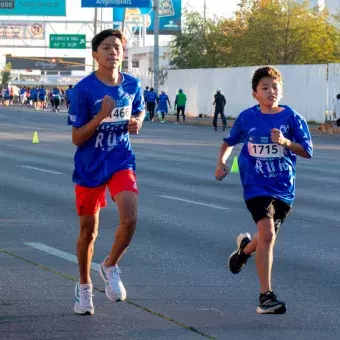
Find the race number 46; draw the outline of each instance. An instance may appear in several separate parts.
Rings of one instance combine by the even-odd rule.
[[[283,150],[284,151],[282,146],[275,144],[258,144],[248,143],[248,151],[251,156],[258,158],[279,158],[284,156]]]
[[[16,0],[0,0],[0,9],[14,9],[15,2],[14,1]]]

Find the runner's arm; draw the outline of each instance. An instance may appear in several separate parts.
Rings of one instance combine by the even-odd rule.
[[[134,116],[137,121],[139,121],[139,126],[138,130],[142,127],[145,117],[145,110],[144,110],[140,112],[139,112],[136,114]]]
[[[233,146],[229,146],[229,144],[228,143],[224,141],[221,146],[220,149],[219,156],[218,154],[217,166],[223,165],[223,166],[225,165],[227,160],[231,154],[232,150],[233,150]]]
[[[102,118],[97,115],[92,119],[92,120],[83,126],[78,128],[74,127],[73,126],[72,133],[72,140],[73,144],[79,147],[91,138],[100,124],[102,120]]]
[[[286,141],[284,145],[284,147],[295,153],[295,154],[308,159],[312,157],[310,155],[301,144],[290,141],[292,140],[286,139]]]
[[[87,123],[80,127],[73,127],[72,132],[72,142],[78,147],[82,145],[92,137],[98,127],[104,119],[108,117],[114,108],[115,107],[115,103],[111,97],[105,96],[102,101],[101,111],[96,115]]]

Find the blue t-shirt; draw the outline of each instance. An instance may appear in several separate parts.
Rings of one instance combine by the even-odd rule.
[[[44,88],[40,88],[42,89],[39,89],[38,95],[39,93],[39,98],[45,98],[46,96],[46,90]]]
[[[287,106],[282,106],[284,110],[276,114],[262,114],[258,106],[254,106],[241,113],[235,122],[228,138],[223,140],[231,146],[241,143],[244,144],[241,152],[239,156],[239,167],[241,180],[243,187],[245,200],[255,197],[262,196],[270,196],[281,200],[291,205],[295,197],[295,185],[296,155],[290,150],[276,144],[271,141],[271,129],[275,128],[281,130],[284,136],[294,142],[301,144],[310,157],[312,157],[313,149],[310,133],[305,119],[296,112]]]
[[[140,81],[135,78],[122,72],[123,79],[120,85],[114,86],[109,86],[101,82],[94,73],[93,73],[81,81],[75,86],[69,111],[69,124],[77,128],[81,127],[91,121],[95,115],[99,113],[101,109],[101,103],[105,95],[111,96],[114,100],[116,104],[116,108],[112,111],[111,116],[103,120],[92,137],[77,149],[74,160],[75,162],[75,167],[73,175],[73,181],[78,184],[87,187],[96,187],[108,181],[116,172],[126,169],[136,170],[135,160],[135,156],[132,149],[127,126],[131,115],[144,111],[145,107]]]
[[[53,97],[57,99],[60,99],[60,90],[55,88],[52,90]]]
[[[21,90],[20,88],[20,94],[25,94],[26,93],[26,89],[22,88]]]
[[[34,88],[33,89],[32,88],[30,92],[30,96],[32,99],[36,99],[38,96],[38,89]]]
[[[158,98],[157,93],[153,91],[149,91],[146,96],[146,102],[151,103],[155,103]]]
[[[158,110],[161,111],[165,111],[167,114],[168,110],[168,101],[169,99],[167,94],[163,93],[159,95],[158,100]]]
[[[74,89],[72,88],[70,88],[66,90],[66,98],[68,102],[70,102],[72,98],[73,91]]]

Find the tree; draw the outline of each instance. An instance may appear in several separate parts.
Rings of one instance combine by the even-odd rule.
[[[247,28],[243,37],[239,39],[236,52],[239,56],[240,66],[249,65],[274,64],[297,64],[324,63],[333,62],[339,60],[338,55],[334,53],[336,49],[337,36],[339,36],[339,30],[328,21],[329,17],[326,11],[321,12],[315,9],[310,9],[308,3],[299,4],[295,2],[287,0],[286,1],[268,0],[263,4],[255,3],[246,17],[247,23]]]
[[[229,66],[228,60],[225,57],[226,46],[227,41],[223,38],[223,33],[220,26],[222,22],[220,19],[216,18],[203,20],[205,19],[199,12],[191,12],[187,10],[184,10],[185,22],[182,33],[178,34],[171,43],[172,58],[170,66],[177,68],[211,68]]]
[[[7,85],[11,79],[11,63],[6,63],[2,71],[1,70],[2,81],[2,85]]]
[[[205,25],[203,18],[198,12],[185,11],[185,25],[182,33],[175,37],[171,45],[172,49],[172,66],[178,68],[195,68],[264,65],[269,64],[296,64],[331,63],[340,61],[340,15],[331,20],[327,10],[321,11],[317,8],[310,9],[308,0],[301,4],[291,0],[240,0],[239,8],[232,19],[218,18],[208,19]]]

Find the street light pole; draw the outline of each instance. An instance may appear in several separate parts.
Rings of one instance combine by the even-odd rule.
[[[204,0],[204,32],[205,34],[206,20],[206,13],[207,11],[206,0]]]
[[[153,0],[154,20],[154,89],[156,93],[158,93],[159,87],[159,0]]]
[[[95,8],[94,11],[94,37],[97,33],[98,19],[98,8]],[[93,73],[96,69],[96,62],[93,58],[93,66],[92,64]]]

